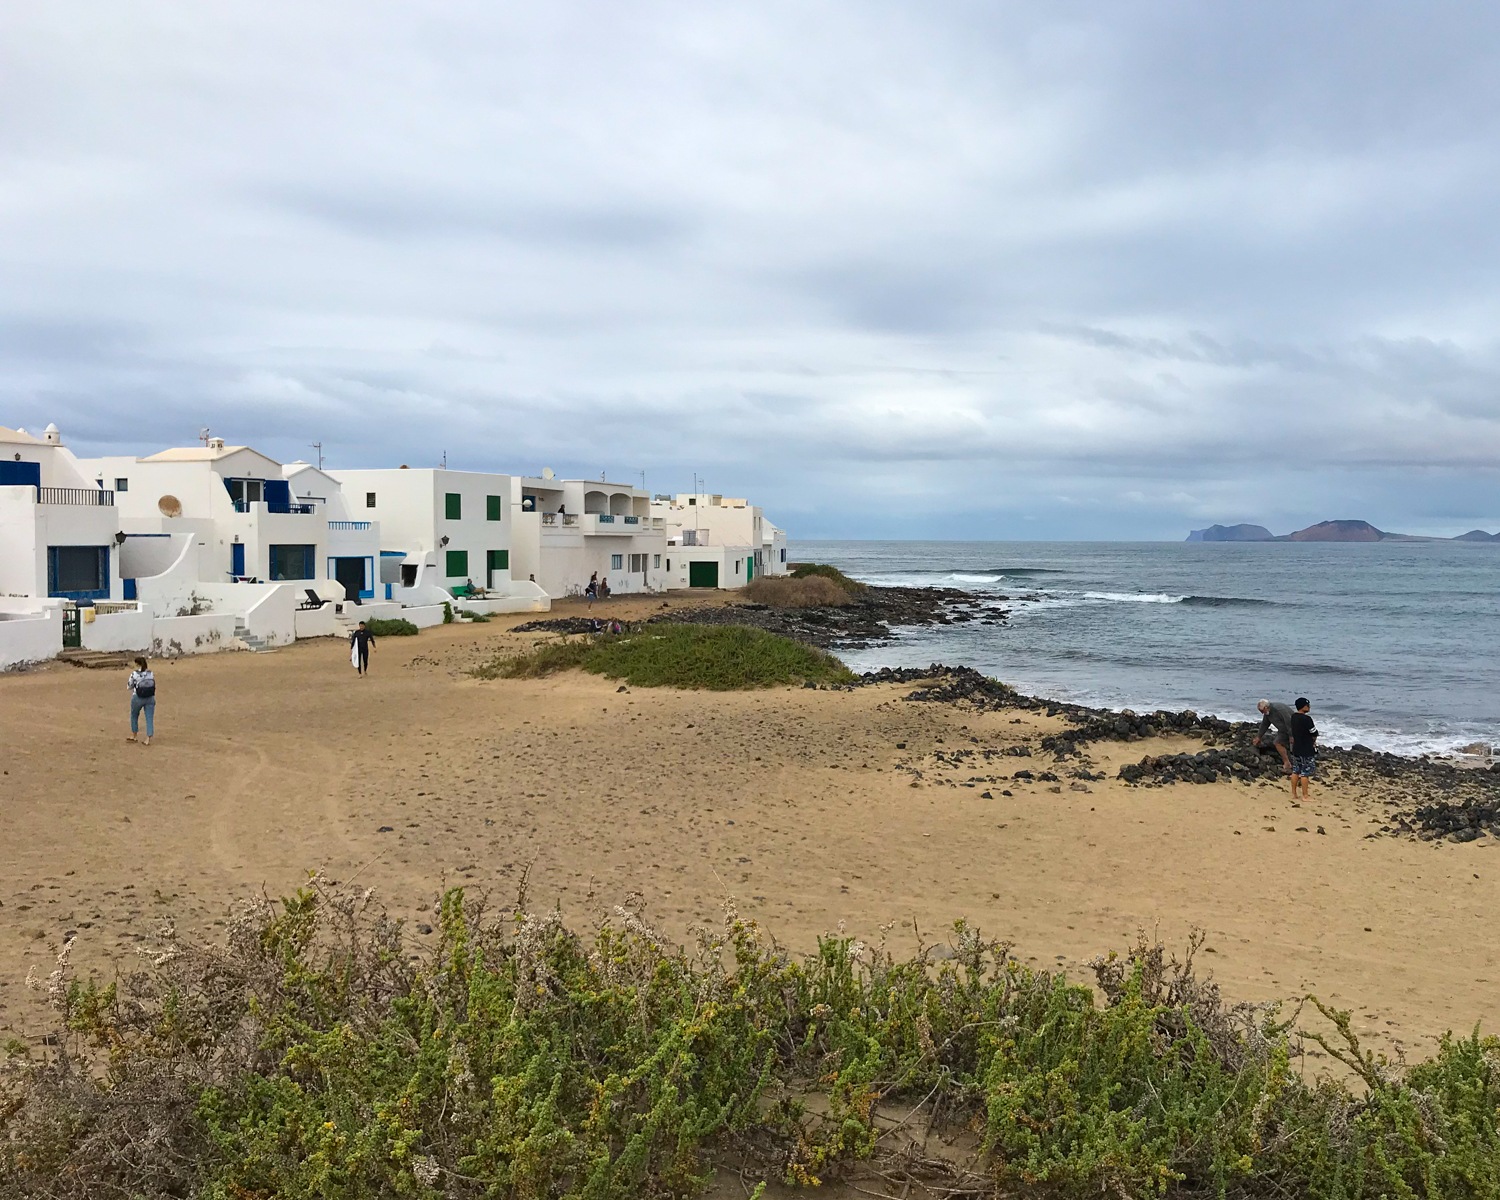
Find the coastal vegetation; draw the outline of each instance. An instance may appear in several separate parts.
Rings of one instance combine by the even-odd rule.
[[[759,1195],[758,1180],[811,1188],[848,1179],[869,1195],[997,1196],[1452,1198],[1500,1195],[1500,1040],[1446,1037],[1433,1060],[1395,1068],[1361,1049],[1347,1016],[1310,999],[1301,1013],[1226,1003],[1193,963],[1146,942],[1094,962],[1095,988],[1022,963],[960,922],[945,944],[903,959],[843,936],[824,938],[809,956],[791,956],[732,910],[684,951],[624,907],[585,934],[519,900],[497,914],[459,889],[444,896],[427,952],[415,957],[403,932],[362,889],[325,887],[317,882],[291,899],[244,908],[221,947],[180,942],[155,948],[146,969],[111,985],[72,977],[65,951],[47,984],[59,1025],[42,1051],[15,1045],[0,1080],[0,1194],[20,1200],[80,1200],[104,1195],[321,1200],[385,1197],[627,1200],[699,1195],[722,1167]],[[1351,1082],[1301,1076],[1294,1022],[1304,1013],[1328,1022],[1316,1039],[1344,1066]]]
[[[401,618],[372,618],[366,622],[366,629],[377,638],[386,637],[413,636],[417,635],[419,631],[417,626],[407,619]]]
[[[825,578],[831,581],[844,591],[854,595],[867,591],[869,586],[850,578],[837,568],[828,564],[814,563],[791,564],[790,575],[792,579],[805,579],[815,577]]]
[[[754,580],[745,587],[744,594],[749,601],[777,608],[805,608],[846,606],[854,602],[855,594],[826,576],[820,575],[800,576],[763,576]]]
[[[619,634],[605,634],[544,643],[524,653],[500,656],[472,671],[477,678],[537,678],[568,669],[581,669],[635,686],[725,691],[804,683],[851,683],[855,676],[831,654],[789,638],[738,625],[710,626],[663,623],[648,625]]]

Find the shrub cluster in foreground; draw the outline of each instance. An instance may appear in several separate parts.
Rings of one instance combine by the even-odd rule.
[[[855,676],[837,659],[823,651],[785,637],[742,626],[700,626],[664,623],[644,625],[619,635],[603,635],[545,643],[525,653],[497,658],[472,672],[479,678],[536,678],[567,669],[579,668],[636,686],[718,690],[732,690],[802,683],[851,683]]]
[[[829,938],[808,958],[789,957],[735,915],[684,953],[625,909],[585,936],[523,908],[492,918],[457,891],[443,899],[435,948],[413,963],[398,929],[359,894],[308,891],[276,908],[262,903],[233,924],[226,948],[164,948],[151,970],[116,987],[70,981],[63,966],[49,983],[66,1026],[50,1058],[15,1061],[0,1080],[0,1195],[55,1200],[105,1196],[299,1200],[689,1197],[703,1190],[715,1164],[804,1187],[878,1170],[879,1194],[999,1195],[1474,1198],[1500,1195],[1500,1042],[1446,1038],[1435,1060],[1398,1071],[1360,1053],[1343,1014],[1331,1014],[1344,1040],[1332,1047],[1360,1077],[1361,1087],[1305,1082],[1292,1067],[1294,1044],[1273,1011],[1223,1005],[1216,988],[1151,945],[1095,963],[1100,993],[1022,964],[958,925],[950,961],[900,960],[845,938]],[[971,1153],[927,1154],[927,1125],[974,1134]]]

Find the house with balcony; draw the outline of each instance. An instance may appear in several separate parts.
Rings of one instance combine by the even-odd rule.
[[[663,521],[672,564],[668,587],[739,589],[761,576],[787,574],[785,533],[765,518],[762,509],[742,499],[707,493],[688,493],[656,497],[651,512]]]
[[[370,518],[365,512],[353,510],[338,480],[318,467],[300,461],[283,465],[282,472],[291,489],[291,504],[308,508],[323,518],[326,528],[324,574],[342,588],[341,599],[358,604],[371,600],[392,599],[388,592],[390,585],[380,582],[381,551],[379,522]]]
[[[49,425],[40,437],[0,426],[0,597],[34,600],[51,599],[84,604],[123,599],[118,552],[120,525],[112,489],[100,487],[64,444],[56,425]]]
[[[520,578],[533,578],[551,598],[581,594],[593,574],[607,580],[612,594],[656,593],[666,589],[668,574],[665,522],[653,515],[649,494],[640,489],[610,481],[560,480],[545,472],[541,476],[512,478],[512,506],[516,513],[513,573]]]
[[[467,606],[482,611],[524,611],[545,607],[546,596],[523,575],[516,577],[512,561],[514,530],[511,476],[491,473],[405,466],[396,468],[337,470],[327,473],[341,485],[350,517],[379,523],[379,559],[376,580],[380,595],[410,607],[440,603],[460,596]]]

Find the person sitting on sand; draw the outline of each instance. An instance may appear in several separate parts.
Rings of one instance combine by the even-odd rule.
[[[1257,749],[1267,749],[1274,746],[1282,760],[1284,774],[1290,774],[1292,767],[1291,758],[1288,746],[1293,715],[1293,708],[1283,703],[1261,699],[1256,706],[1262,717],[1254,742]],[[1274,740],[1268,740],[1266,736],[1272,726],[1276,730]]]
[[[1291,782],[1293,799],[1298,798],[1298,787],[1301,783],[1301,800],[1309,799],[1308,785],[1316,769],[1316,742],[1318,732],[1310,714],[1310,703],[1306,697],[1298,697],[1295,702],[1296,709],[1291,719]]]

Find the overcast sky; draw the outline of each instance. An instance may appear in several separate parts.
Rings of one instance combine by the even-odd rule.
[[[1210,521],[1257,521],[1281,532],[1327,517],[1362,517],[1406,533],[1500,528],[1500,5],[1274,0],[1243,4],[953,0],[754,3],[225,2],[54,0],[0,6],[0,424],[38,428],[54,420],[79,452],[142,453],[192,442],[201,427],[290,461],[321,439],[330,466],[449,465],[646,479],[652,490],[688,490],[696,470],[712,491],[752,496],[797,537],[1177,538]]]

